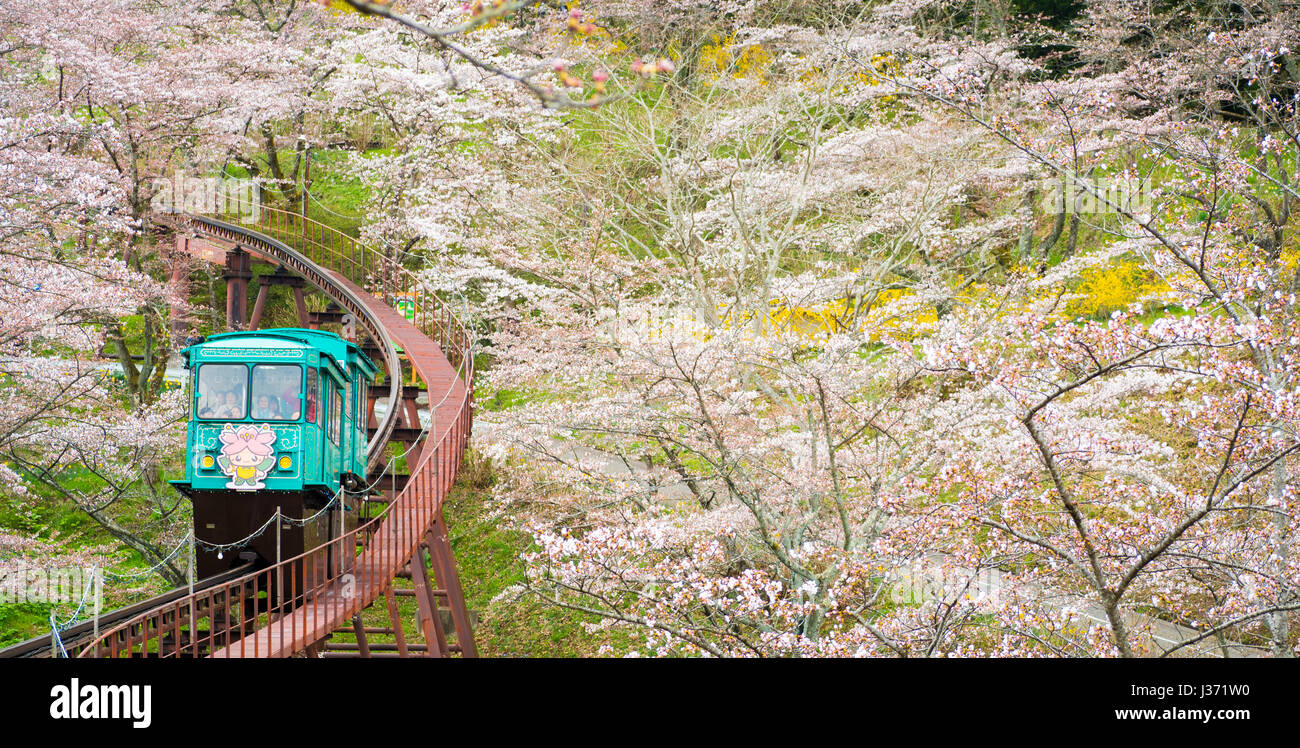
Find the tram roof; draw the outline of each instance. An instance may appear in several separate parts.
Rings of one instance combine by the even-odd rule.
[[[318,350],[343,365],[349,360],[356,361],[373,375],[378,370],[370,358],[354,344],[331,332],[301,328],[276,328],[256,331],[241,331],[213,334],[203,342],[184,349],[184,354],[188,360],[191,352],[198,348],[204,352],[203,358],[220,358],[226,355],[236,358],[244,358],[248,352],[256,350],[267,358],[301,358],[304,350]],[[280,350],[284,351],[284,356],[276,355]]]

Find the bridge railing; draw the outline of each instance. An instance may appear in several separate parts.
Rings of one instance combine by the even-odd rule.
[[[404,488],[376,517],[303,554],[146,611],[111,628],[81,652],[81,657],[285,656],[316,644],[385,593],[392,581],[439,525],[442,503],[453,483],[471,431],[474,364],[471,335],[446,304],[396,259],[327,226],[288,211],[260,206],[257,220],[244,228],[288,245],[322,267],[334,270],[392,306],[398,297],[414,302],[410,322],[439,345],[463,384],[451,423],[436,423],[437,393],[429,392],[431,424]],[[202,216],[191,225],[198,234],[205,230]],[[441,398],[445,401],[457,389],[453,386]],[[446,590],[436,592],[426,586],[426,594],[446,594]],[[394,400],[389,405],[390,414],[399,406]],[[400,371],[388,375],[401,378]]]

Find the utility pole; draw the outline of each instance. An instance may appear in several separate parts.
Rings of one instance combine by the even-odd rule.
[[[310,145],[306,144],[303,152],[305,161],[304,168],[304,176],[301,200],[301,209],[302,221],[304,236],[306,233],[306,223],[308,215],[308,208],[309,192],[312,183],[311,176],[311,162]]]

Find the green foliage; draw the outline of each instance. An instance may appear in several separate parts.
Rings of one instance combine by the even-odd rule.
[[[335,150],[311,151],[312,164],[312,182],[310,192],[314,200],[309,200],[308,217],[356,238],[364,221],[365,206],[370,198],[370,189],[359,180],[346,174],[343,167],[345,160],[351,155],[347,152]]]
[[[0,604],[0,648],[7,646],[47,633],[49,629],[49,617],[51,606],[47,603],[24,602]]]
[[[510,409],[524,404],[532,399],[526,391],[517,389],[501,388],[492,393],[491,397],[476,397],[475,403],[478,409],[490,412]]]
[[[0,504],[0,527],[17,531],[27,537],[45,539],[66,536],[92,542],[103,542],[112,539],[97,523],[77,507],[58,500],[52,489],[32,480],[28,486],[29,494],[23,497],[7,496]],[[74,465],[58,475],[59,484],[72,491],[84,491],[93,490],[102,484],[89,470]],[[14,467],[21,475],[25,472],[20,468]]]
[[[609,644],[619,653],[631,648],[630,638],[621,632],[587,633],[582,624],[598,622],[597,616],[546,604],[532,597],[517,599],[510,595],[496,599],[502,592],[524,580],[524,565],[519,556],[531,548],[527,533],[505,527],[505,520],[495,514],[489,490],[495,479],[490,462],[469,452],[462,467],[460,479],[447,499],[445,512],[451,532],[451,542],[468,607],[479,614],[476,641],[483,656],[552,657],[595,656],[602,645]]]

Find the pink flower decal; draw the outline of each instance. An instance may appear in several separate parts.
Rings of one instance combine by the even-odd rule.
[[[275,463],[273,446],[276,436],[268,425],[242,425],[237,427],[227,423],[218,437],[222,444],[221,455],[217,461],[224,474],[230,478],[225,487],[239,491],[255,491],[265,487],[263,480]]]

